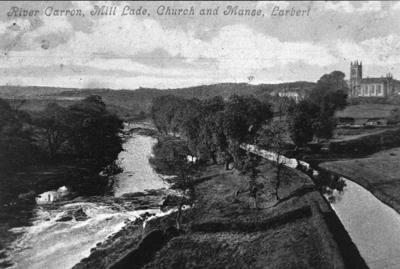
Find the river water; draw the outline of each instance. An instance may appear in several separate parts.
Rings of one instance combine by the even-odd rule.
[[[34,217],[30,226],[14,228],[10,231],[21,235],[9,248],[8,255],[14,264],[12,268],[25,269],[68,269],[90,254],[90,249],[123,227],[126,220],[133,220],[146,211],[129,211],[108,203],[96,202],[87,202],[83,201],[71,202],[55,207],[37,206],[34,210]],[[366,262],[371,269],[378,269],[385,268],[389,269],[400,268],[400,215],[391,208],[380,201],[367,190],[352,181],[342,178],[346,184],[343,191],[333,191],[334,199],[328,199],[330,203]],[[151,149],[156,140],[150,137],[136,134],[132,134],[124,144],[124,149],[118,157],[123,172],[116,176],[114,194],[117,198],[125,193],[142,191],[148,189],[166,187],[159,175],[154,172],[149,164],[148,159],[151,154]],[[77,221],[57,222],[56,220],[66,211],[75,208],[81,208],[90,217],[84,221]],[[285,159],[287,166],[295,166],[296,160]],[[145,212],[159,213],[159,210],[152,209]],[[268,159],[275,158],[269,152]],[[128,128],[138,127],[131,124]]]
[[[109,236],[122,228],[126,220],[133,220],[144,212],[159,213],[158,209],[135,211],[129,211],[118,205],[104,202],[89,202],[84,199],[80,201],[73,201],[57,206],[37,206],[34,210],[34,216],[30,226],[13,228],[10,232],[18,233],[19,237],[8,248],[8,260],[14,264],[11,268],[22,269],[65,269],[70,268],[90,254],[90,250],[99,242],[103,241]],[[119,154],[118,161],[123,169],[122,173],[116,176],[115,181],[114,195],[118,197],[126,193],[138,192],[147,189],[166,187],[162,180],[151,168],[148,159],[151,154],[152,146],[156,143],[156,139],[147,136],[132,134],[123,145],[124,150]],[[63,222],[56,222],[67,210],[82,209],[89,218],[83,221],[72,220]],[[128,128],[139,127],[131,124]]]

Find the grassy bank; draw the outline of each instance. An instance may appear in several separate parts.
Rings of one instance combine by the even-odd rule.
[[[183,234],[174,232],[175,219],[174,214],[148,221],[144,229],[141,223],[130,222],[124,230],[93,250],[91,256],[80,263],[73,269],[93,268],[279,268],[366,268],[365,264],[338,220],[331,221],[336,217],[321,195],[314,189],[311,179],[296,170],[284,169],[282,185],[279,192],[284,201],[277,204],[274,193],[274,168],[268,163],[264,163],[260,166],[261,176],[256,180],[264,185],[257,198],[262,210],[255,209],[249,196],[248,179],[234,170],[228,171],[217,165],[207,167],[202,176],[209,179],[198,184],[195,189],[196,201],[192,208],[184,212],[183,221]],[[308,191],[301,192],[301,188]]]
[[[321,163],[319,167],[343,176],[356,182],[371,192],[379,199],[393,208],[400,213],[400,200],[399,196],[400,190],[400,147],[379,152],[364,158]]]

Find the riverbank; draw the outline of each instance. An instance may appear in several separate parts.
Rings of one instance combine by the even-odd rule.
[[[177,200],[175,192],[166,188],[169,186],[162,181],[162,177],[154,172],[148,162],[152,147],[156,140],[146,135],[142,135],[143,123],[130,123],[125,126],[123,135],[124,141],[123,148],[116,161],[120,170],[116,175],[107,176],[116,169],[106,169],[99,175],[98,171],[93,175],[93,190],[97,182],[97,176],[105,180],[107,192],[88,195],[82,192],[76,192],[50,204],[37,205],[30,203],[28,209],[25,203],[20,209],[30,214],[25,217],[10,209],[9,216],[4,216],[4,234],[10,238],[5,244],[6,249],[0,251],[0,267],[14,265],[14,268],[71,268],[82,259],[90,255],[90,249],[107,239],[110,235],[118,234],[123,226],[131,220],[142,220],[160,212],[160,205],[167,196],[168,204],[164,203],[166,211]],[[32,168],[36,172],[35,180],[42,180],[46,182],[50,179],[56,185],[56,190],[59,186],[55,182],[66,185],[72,180],[79,180],[79,176],[85,172],[88,177],[91,173],[76,169],[72,164],[60,163],[57,169],[53,166],[47,166]],[[23,218],[25,222],[15,224],[9,217]],[[27,179],[33,173],[23,173]],[[76,174],[76,179],[72,178],[74,170]]]
[[[248,179],[235,170],[227,171],[221,166],[215,165],[207,167],[203,175],[207,180],[201,182],[195,187],[196,201],[192,208],[184,211],[183,218],[183,233],[179,234],[173,227],[175,223],[174,214],[158,218],[147,220],[145,227],[140,220],[127,223],[124,229],[92,251],[90,256],[74,267],[74,269],[91,268],[127,268],[128,263],[130,268],[176,268],[179,263],[180,268],[263,268],[267,267],[274,268],[367,268],[363,260],[331,208],[314,187],[312,180],[298,171],[284,168],[283,180],[279,193],[283,200],[277,204],[274,193],[274,168],[266,161],[260,166],[261,176],[256,180],[264,185],[257,198],[261,210],[254,208],[249,196]]]
[[[66,157],[57,159],[44,159],[38,158],[34,164],[24,167],[24,169],[8,175],[4,175],[0,174],[1,177],[7,179],[0,190],[0,206],[7,207],[18,206],[25,203],[29,204],[34,203],[34,198],[39,194],[46,191],[55,190],[62,186],[68,186],[77,195],[89,196],[94,195],[101,195],[109,191],[112,183],[109,176],[121,172],[117,165],[112,165],[112,163],[108,163],[109,167],[105,170],[107,164],[95,162],[97,160],[70,158]],[[127,123],[126,127],[121,134],[125,141],[135,134],[139,135],[155,137],[157,134],[152,125],[145,121]],[[98,175],[104,170],[106,174]],[[75,196],[70,196],[67,198],[72,198]]]
[[[380,200],[388,205],[400,213],[400,199],[398,194],[400,193],[400,148],[392,148],[394,149],[385,150],[371,155],[365,158],[327,162],[321,163],[319,166],[323,169],[327,170],[341,176],[348,178],[366,188]]]
[[[3,253],[13,241],[20,237],[21,233],[10,232],[10,230],[16,227],[31,227],[35,214],[34,210],[36,207],[35,197],[41,193],[48,191],[55,190],[62,186],[67,186],[71,190],[70,194],[60,200],[67,201],[79,196],[101,195],[105,193],[109,187],[107,177],[98,175],[102,168],[87,162],[70,161],[59,163],[42,163],[30,166],[14,175],[10,176],[7,181],[9,185],[1,187],[0,194],[1,199],[0,210],[0,253]],[[0,267],[11,265],[7,258],[8,254],[0,257]]]

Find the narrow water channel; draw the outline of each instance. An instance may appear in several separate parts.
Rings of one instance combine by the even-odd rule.
[[[390,269],[400,268],[400,215],[394,210],[379,200],[371,193],[361,186],[348,179],[342,178],[346,185],[342,192],[334,191],[335,198],[331,205],[338,216],[369,267],[372,269],[379,269],[383,268]]]

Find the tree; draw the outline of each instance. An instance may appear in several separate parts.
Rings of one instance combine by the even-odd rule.
[[[109,112],[106,107],[100,96],[90,96],[68,108],[68,115],[67,124],[70,132],[69,137],[69,143],[73,149],[74,154],[81,158],[89,158],[94,160],[98,163],[102,165],[108,164],[116,158],[118,154],[122,149],[122,140],[120,136],[120,133],[123,127],[123,122],[116,115]]]
[[[250,197],[253,199],[255,208],[260,209],[257,198],[258,194],[258,192],[263,186],[262,184],[258,184],[257,182],[257,178],[260,172],[258,168],[259,164],[260,164],[261,158],[258,156],[249,152],[248,152],[246,157],[243,161],[244,164],[241,166],[240,171],[243,174],[248,176],[249,178],[249,187],[248,189]],[[240,194],[238,190],[236,194]]]
[[[28,125],[30,121],[30,118],[28,114],[20,111],[12,109],[8,102],[7,102],[0,98],[0,174],[16,172],[14,171],[23,167],[33,160],[34,150],[32,137],[32,133]]]
[[[241,143],[246,143],[253,142],[258,130],[272,117],[271,105],[265,102],[262,102],[252,96],[243,96],[233,95],[225,103],[221,97],[217,97],[202,101],[195,99],[184,99],[170,95],[166,95],[153,99],[152,117],[158,129],[165,134],[172,133],[178,133],[181,138],[187,141],[190,151],[198,157],[210,159],[216,164],[218,152],[224,156],[225,162],[227,169],[232,160],[239,164],[241,152],[240,147]]]
[[[178,206],[178,211],[176,221],[177,229],[181,229],[181,222],[182,208],[186,201],[185,196],[187,194],[193,198],[194,194],[194,184],[193,177],[196,172],[196,164],[188,161],[188,155],[190,155],[190,151],[185,142],[174,138],[166,138],[168,139],[160,140],[153,148],[153,157],[150,158],[150,162],[157,173],[172,176],[168,181],[173,184],[172,188],[181,190],[183,193]]]
[[[263,125],[267,123],[267,121],[271,119],[273,114],[270,106],[268,103],[262,102],[252,96],[244,96],[232,95],[226,104],[222,119],[221,125],[227,144],[221,144],[221,146],[228,146],[222,150],[224,150],[228,156],[231,156],[236,164],[240,164],[240,156],[238,155],[241,151],[239,147],[243,143],[253,143],[257,133]]]
[[[185,103],[185,99],[174,96],[169,94],[154,98],[152,103],[151,114],[152,119],[155,125],[158,130],[166,135],[170,132],[177,132],[178,122],[177,116],[178,112],[182,110]]]
[[[310,102],[319,107],[319,112],[318,116],[312,115],[315,117],[313,127],[315,136],[318,138],[323,138],[328,139],[332,137],[334,128],[336,123],[334,117],[335,111],[346,108],[347,102],[347,95],[348,89],[346,81],[344,80],[345,74],[339,71],[333,71],[332,73],[323,75],[318,81],[316,86],[310,93],[307,98]]]
[[[283,121],[274,121],[269,125],[262,129],[259,135],[258,141],[257,145],[275,153],[275,158],[274,162],[276,174],[275,195],[277,200],[280,201],[279,193],[278,193],[281,182],[281,173],[284,166],[283,159],[282,159],[286,145],[285,139],[286,129],[285,125]]]
[[[318,140],[322,138],[323,139],[328,139],[332,137],[333,136],[333,132],[336,125],[336,122],[332,114],[327,111],[320,111],[319,115],[316,118],[313,125],[314,133]]]
[[[284,115],[285,115],[290,111],[288,110],[296,104],[296,102],[292,98],[286,97],[282,97],[276,96],[276,101],[274,104],[274,111],[277,111],[280,120],[282,120]]]
[[[296,104],[292,105],[288,110],[288,114],[287,121],[288,129],[290,136],[296,147],[301,147],[312,141],[314,136],[314,132],[315,122],[318,117],[320,109],[317,105],[307,100],[303,100]]]
[[[198,138],[198,142],[197,146],[200,156],[206,156],[211,159],[214,164],[218,163],[217,162],[217,154],[220,144],[223,144],[219,138],[223,135],[220,130],[218,124],[220,122],[218,118],[222,115],[222,111],[224,110],[225,104],[222,97],[218,96],[213,98],[204,100],[201,105],[202,107],[201,116],[199,127],[199,131],[197,134]]]
[[[55,103],[49,103],[46,107],[34,121],[33,124],[39,127],[44,131],[42,135],[46,144],[48,149],[48,153],[50,158],[54,157],[61,146],[68,138],[68,126],[66,125],[67,117],[67,109],[64,108]]]
[[[346,101],[347,93],[349,90],[346,81],[344,80],[345,76],[344,72],[338,71],[334,71],[329,74],[324,74],[317,82],[317,84],[312,91],[308,94],[308,99],[315,104],[327,107],[324,109],[329,109],[333,110],[342,109],[346,106]]]

